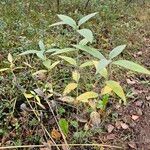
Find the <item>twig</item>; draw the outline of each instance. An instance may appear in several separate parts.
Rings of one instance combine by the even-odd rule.
[[[87,147],[92,146],[103,147],[114,148],[119,149],[123,149],[123,147],[111,145],[106,145],[108,144],[104,145],[106,144],[49,144],[49,146],[54,147],[58,146],[59,147],[66,146],[67,145],[75,147],[84,146],[89,146]],[[22,148],[34,148],[47,147],[48,143],[47,145],[28,145],[16,146],[12,146],[0,147],[0,149],[7,149]]]

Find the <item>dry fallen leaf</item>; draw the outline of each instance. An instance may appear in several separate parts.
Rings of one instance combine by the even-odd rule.
[[[90,117],[92,125],[93,125],[97,127],[98,127],[101,121],[100,116],[100,114],[98,112],[94,111],[90,114]]]
[[[134,149],[137,149],[136,143],[132,141],[131,141],[128,143],[129,147],[130,147]]]
[[[60,139],[61,135],[59,131],[57,131],[54,127],[53,130],[52,129],[51,134],[52,138],[56,139],[56,140]]]
[[[116,121],[115,126],[117,129],[121,129],[121,122],[120,121]]]
[[[132,115],[131,118],[134,120],[136,120],[140,117],[136,115]]]
[[[121,122],[121,124],[120,124],[123,129],[128,129],[130,127],[125,123]]]
[[[110,134],[106,136],[106,139],[109,140],[113,140],[115,138],[115,134]]]
[[[111,133],[114,129],[115,127],[113,125],[109,124],[107,127],[108,134],[109,133]]]
[[[127,83],[131,85],[132,85],[138,82],[136,80],[126,79]]]

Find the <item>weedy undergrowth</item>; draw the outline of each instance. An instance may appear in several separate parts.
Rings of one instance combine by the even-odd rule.
[[[64,60],[71,65],[69,66],[67,65],[71,71],[71,81],[66,85],[64,89],[61,89],[62,93],[59,93],[54,90],[53,83],[50,85],[48,90],[49,94],[46,94],[47,90],[37,87],[41,89],[28,91],[24,90],[23,94],[27,100],[30,105],[29,99],[34,99],[37,105],[43,109],[46,109],[42,103],[41,99],[44,99],[48,104],[48,99],[54,96],[54,95],[58,96],[60,101],[68,103],[77,106],[78,104],[85,103],[89,104],[93,110],[91,114],[91,119],[99,115],[97,109],[105,110],[110,96],[113,96],[112,93],[115,93],[122,101],[125,105],[127,102],[126,97],[123,89],[119,82],[115,81],[111,79],[110,72],[113,70],[114,66],[118,66],[119,68],[123,68],[128,69],[134,72],[150,75],[150,71],[140,65],[129,60],[121,60],[123,59],[116,60],[116,57],[123,52],[127,45],[120,45],[114,48],[109,54],[104,56],[99,49],[92,47],[93,39],[94,41],[94,36],[93,32],[89,29],[83,28],[83,24],[84,24],[93,17],[99,13],[96,12],[85,16],[76,22],[75,20],[68,16],[64,15],[57,15],[61,22],[53,23],[50,27],[61,25],[66,25],[70,26],[75,34],[76,40],[77,42],[69,47],[61,49],[62,48],[56,48],[46,49],[46,48],[42,40],[39,41],[39,50],[28,50],[20,54],[20,56],[32,54],[36,54],[45,68],[46,69],[36,70],[32,75],[40,74],[41,73],[46,73],[48,77],[49,75],[53,74],[53,71],[57,65],[62,64],[64,67]],[[81,72],[87,67],[92,67],[95,66],[95,81],[98,77],[103,79],[103,87],[99,93],[92,89],[88,91],[81,92],[80,85],[82,81],[80,80],[85,77]],[[63,120],[58,121],[58,125],[60,126],[64,136],[67,136],[68,130],[68,125],[67,121],[63,119]],[[8,56],[8,60],[10,64],[10,68],[4,68],[0,69],[0,72],[2,72],[10,70],[14,75],[13,69],[15,69],[12,57],[10,53]],[[82,64],[79,55],[84,54],[91,55],[90,60],[83,63]],[[100,121],[97,121],[94,125],[98,126]],[[90,103],[92,99],[96,103]],[[39,114],[36,113],[37,118],[39,118]],[[70,55],[72,53],[75,55]]]

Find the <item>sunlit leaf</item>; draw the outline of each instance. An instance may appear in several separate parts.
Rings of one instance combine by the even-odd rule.
[[[44,52],[45,51],[39,51],[35,54],[41,59],[44,60],[45,59]]]
[[[2,68],[1,70],[0,68],[0,72],[6,71],[10,69],[11,68]]]
[[[60,119],[59,121],[59,125],[64,135],[67,136],[69,129],[68,121],[65,119]]]
[[[86,92],[80,95],[76,98],[78,101],[84,102],[88,102],[88,99],[97,98],[98,96],[99,95],[95,92],[91,91],[90,92]]]
[[[58,16],[60,20],[61,20],[66,24],[74,28],[75,30],[77,26],[76,23],[71,17],[64,15],[59,14]]]
[[[24,93],[25,98],[29,99],[34,97],[34,95],[30,94]]]
[[[31,75],[34,75],[32,76],[37,75],[41,73],[47,73],[47,70],[40,70],[38,71],[37,71]]]
[[[148,70],[142,66],[131,61],[125,60],[119,60],[112,63],[119,66],[120,66],[133,71],[145,74],[149,74],[150,76],[150,71]]]
[[[110,94],[112,90],[109,86],[106,85],[101,91],[101,95]]]
[[[51,65],[51,60],[48,59],[42,62],[45,67],[49,69]]]
[[[93,61],[88,61],[80,65],[80,68],[83,68],[88,66],[92,66],[93,65]]]
[[[31,54],[35,54],[40,51],[34,50],[29,50],[27,51],[26,51],[18,55],[24,55]]]
[[[89,41],[85,38],[83,39],[79,42],[79,45],[86,45]]]
[[[53,55],[55,55],[69,52],[76,51],[76,49],[74,48],[63,48],[65,49],[61,49],[52,54]]]
[[[11,64],[13,61],[13,59],[11,54],[9,52],[8,56],[8,60]]]
[[[80,73],[76,70],[72,72],[72,76],[73,80],[75,80],[78,84],[78,82],[80,78]]]
[[[55,24],[50,25],[50,27],[61,25],[65,24],[62,20],[61,22],[53,23]]]
[[[106,79],[108,78],[108,72],[106,68],[104,68],[98,72],[100,75]],[[92,61],[97,71],[98,63],[100,62],[96,61]]]
[[[125,49],[126,45],[121,45],[119,46],[118,46],[111,51],[109,55],[109,59],[112,59],[117,56]]]
[[[93,34],[91,30],[87,29],[81,29],[76,31],[80,33],[80,35],[81,35],[88,41],[92,43],[93,39]]]
[[[77,66],[77,64],[76,60],[70,57],[64,56],[58,56],[63,59],[72,65]]]
[[[51,48],[53,49],[49,49],[44,52],[46,53],[51,53],[59,51],[61,49],[55,48]]]
[[[92,13],[90,14],[85,16],[79,20],[78,25],[79,26],[86,22],[87,21],[91,18],[95,16],[98,12],[94,12],[96,13]]]
[[[115,81],[111,80],[107,81],[106,80],[106,85],[111,88],[114,93],[116,93],[123,101],[125,105],[126,103],[126,98],[123,90],[119,83]]]
[[[106,68],[111,61],[106,59],[101,59],[98,63],[96,69],[96,74],[101,72],[104,68]]]
[[[88,46],[82,45],[72,45],[76,48],[82,50],[88,53],[96,58],[101,59],[105,59],[105,57],[96,49]]]
[[[57,61],[53,63],[49,68],[49,70],[53,69],[54,67],[60,63],[60,61]]]
[[[65,88],[63,94],[63,95],[67,95],[68,94],[73,90],[77,88],[77,83],[69,83]]]
[[[41,51],[45,51],[45,46],[42,40],[40,40],[39,43],[38,43]]]

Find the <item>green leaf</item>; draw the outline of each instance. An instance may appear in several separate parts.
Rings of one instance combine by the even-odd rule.
[[[92,66],[93,65],[93,61],[88,61],[80,65],[80,68],[83,68],[88,66]]]
[[[119,60],[112,63],[114,64],[125,68],[136,72],[150,75],[150,71],[145,68],[142,66],[131,61],[125,60]]]
[[[81,35],[88,41],[92,43],[93,39],[93,34],[91,30],[87,29],[80,29],[82,30],[77,30],[77,32]]]
[[[75,99],[79,100],[77,101],[88,102],[88,99],[97,98],[98,96],[98,94],[92,91],[88,92],[86,92],[80,95]]]
[[[68,94],[72,91],[77,88],[77,83],[69,83],[65,88],[63,94],[63,95],[67,95]]]
[[[48,60],[43,61],[43,65],[48,69],[50,68],[51,64],[51,60],[47,59]]]
[[[69,52],[75,51],[77,49],[71,48],[63,48],[65,49],[61,49],[52,54],[53,55],[55,55]]]
[[[96,58],[100,59],[104,59],[105,57],[96,49],[88,46],[80,45],[72,45],[76,48],[82,50],[88,53]]]
[[[53,63],[49,68],[49,70],[53,69],[54,67],[60,63],[60,61],[57,61]]]
[[[67,136],[69,128],[69,127],[68,123],[66,119],[60,119],[59,121],[59,125],[64,135]]]
[[[126,45],[121,45],[119,46],[118,46],[111,51],[109,55],[109,59],[112,59],[117,56],[125,49]]]
[[[34,50],[29,50],[27,51],[26,51],[18,55],[24,55],[31,54],[35,54],[40,51]]]
[[[0,68],[0,72],[6,71],[10,69],[11,68],[2,68],[1,70]]]
[[[40,40],[39,43],[38,43],[41,51],[45,51],[45,46],[42,40]]]
[[[100,72],[99,72],[101,76],[105,78],[106,80],[108,77],[108,72],[106,68],[102,68],[104,69],[100,70]]]
[[[115,92],[123,101],[125,105],[126,103],[126,98],[123,90],[119,83],[115,81],[111,80],[107,81],[106,80],[106,85],[111,88],[113,92]]]
[[[85,39],[82,39],[79,43],[79,45],[86,45],[89,41],[88,40],[84,38]]]
[[[76,22],[70,17],[68,16],[59,14],[58,16],[60,20],[61,20],[66,24],[74,28],[75,30],[77,27]]]
[[[98,63],[96,67],[96,74],[97,74],[103,70],[105,68],[106,68],[111,61],[106,59],[101,59]]]
[[[39,58],[43,60],[46,59],[44,55],[44,51],[38,51],[36,54]]]
[[[77,64],[76,60],[70,57],[64,56],[58,56],[63,59],[72,65],[77,66]]]
[[[60,22],[58,22],[51,25],[48,27],[58,26],[56,25],[61,25],[66,24],[62,21]]]
[[[98,12],[94,12],[96,13],[92,13],[90,14],[85,16],[79,20],[78,25],[79,26],[86,22],[87,21],[91,18],[95,16]]]
[[[59,51],[61,49],[55,48],[51,48],[53,49],[49,49],[44,52],[46,53],[51,53]]]

